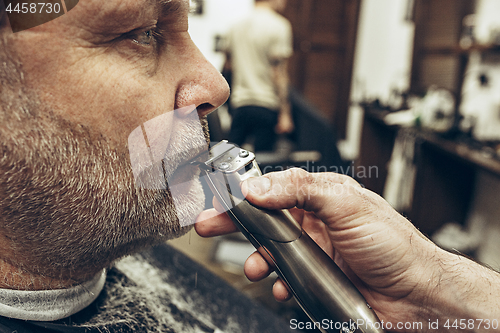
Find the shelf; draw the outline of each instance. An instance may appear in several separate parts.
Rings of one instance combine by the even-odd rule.
[[[472,148],[466,144],[444,139],[433,133],[420,133],[420,135],[425,141],[444,152],[458,158],[494,175],[500,177],[500,160],[496,159],[492,154],[486,151]]]
[[[410,207],[401,208],[400,212],[408,217],[424,234],[431,235],[445,223],[453,221],[461,224],[465,223],[474,187],[477,170],[486,170],[500,177],[500,161],[487,156],[479,149],[470,146],[464,142],[451,140],[429,131],[418,129],[414,129],[416,140],[414,161],[416,174],[415,183],[412,194],[412,201]],[[384,117],[388,112],[365,107],[365,119],[363,127],[360,153],[357,166],[377,166],[379,171],[377,177],[366,178],[361,180],[367,188],[379,194],[383,194],[388,172],[387,167],[390,161],[399,126],[385,124]]]
[[[470,47],[464,48],[460,46],[436,47],[426,47],[424,46],[421,50],[421,54],[436,55],[466,55],[470,53],[475,51],[482,52],[500,52],[500,45],[473,44]]]
[[[424,130],[419,130],[417,133],[417,137],[422,143],[426,143],[443,152],[453,156],[474,166],[500,177],[500,160],[496,158],[488,151],[481,149],[473,148],[465,143],[444,138],[437,134],[436,133]],[[393,125],[387,125],[384,121],[384,117],[389,113],[386,111],[378,111],[367,109],[365,109],[365,114],[367,118],[381,126],[385,126],[387,130],[392,132],[398,129],[400,127]],[[487,148],[486,144],[483,148]]]

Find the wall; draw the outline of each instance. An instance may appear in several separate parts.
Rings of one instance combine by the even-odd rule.
[[[225,34],[233,23],[249,12],[253,7],[254,0],[204,0],[204,11],[203,15],[191,15],[189,19],[189,32],[193,40],[204,55],[217,69],[221,70],[224,62],[224,55],[214,51],[215,45],[215,36]]]
[[[366,98],[377,98],[387,102],[392,89],[406,90],[409,86],[413,45],[414,27],[413,23],[405,20],[410,0],[362,0],[356,45],[351,93],[351,101],[353,105],[349,108],[347,136],[345,141],[339,143],[339,148],[344,158],[349,159],[355,159],[359,153],[360,134],[363,114],[356,102]]]
[[[484,43],[488,43],[491,30],[495,29],[500,31],[500,21],[499,17],[500,9],[500,1],[496,0],[478,0],[477,8],[476,12],[477,16],[477,21],[475,31],[475,35],[478,41]]]
[[[464,124],[475,124],[474,135],[478,140],[500,140],[500,134],[500,55],[497,53],[481,54],[477,52],[471,55],[467,70],[465,75],[462,93],[462,103],[460,107],[461,114],[469,118]],[[496,31],[500,35],[500,19],[497,14],[500,13],[500,1],[496,0],[483,0],[478,2],[476,12],[476,26],[474,30],[475,37],[480,44],[487,44],[491,43],[491,32]],[[488,84],[481,87],[478,77],[483,74],[488,77]]]
[[[500,199],[499,195],[500,191],[500,179],[485,172],[480,172],[477,177],[474,198],[470,208],[470,214],[468,220],[468,227],[474,233],[479,233],[481,241],[477,253],[477,259],[495,269],[500,270],[500,207],[499,203]],[[500,86],[500,63],[492,64],[488,64],[482,63],[475,57],[473,62],[470,63],[467,71],[470,76],[466,76],[464,84],[464,107],[473,111],[472,104],[485,101],[473,101],[473,95],[479,95],[477,91],[474,91],[474,85],[478,72],[486,70],[490,76],[492,93],[496,96],[489,96],[488,99],[493,98],[499,107],[500,103],[498,89]],[[493,29],[500,29],[500,19],[498,15],[500,12],[500,1],[496,0],[479,0],[477,6],[475,36],[479,43],[488,43],[490,34]],[[497,112],[497,118],[488,122],[498,124],[497,129],[492,131],[497,134],[500,129],[500,120]],[[480,135],[489,135],[486,131]],[[483,108],[481,112],[487,109]]]

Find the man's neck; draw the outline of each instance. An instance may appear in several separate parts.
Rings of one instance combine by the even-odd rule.
[[[34,274],[26,272],[19,268],[12,265],[5,261],[0,259],[0,288],[5,289],[24,290],[28,290],[32,291],[37,290],[45,290],[62,289],[70,287],[78,283],[76,281],[69,279],[63,279],[61,280]]]

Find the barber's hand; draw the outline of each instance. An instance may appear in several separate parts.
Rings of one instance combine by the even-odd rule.
[[[294,131],[294,124],[292,116],[289,112],[285,112],[287,113],[280,113],[278,117],[278,121],[276,126],[275,127],[275,132],[278,134],[285,134],[290,133]]]
[[[362,187],[350,177],[333,173],[321,173],[311,174],[301,169],[293,169],[250,179],[242,184],[243,192],[251,203],[257,206],[269,209],[289,209],[310,236],[330,255],[353,282],[382,320],[395,322],[408,320],[426,301],[429,280],[433,273],[433,266],[438,248],[427,239],[407,220],[392,209],[386,201],[374,193]],[[236,231],[236,228],[226,214],[220,214],[213,209],[202,213],[195,227],[200,236],[213,236]],[[255,281],[266,277],[273,269],[263,257],[256,251],[245,263],[245,273],[250,280]],[[287,300],[291,294],[280,279],[273,287],[273,294],[277,300]]]

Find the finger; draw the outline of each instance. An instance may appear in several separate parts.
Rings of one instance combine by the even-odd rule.
[[[244,272],[248,279],[253,282],[259,281],[263,279],[268,276],[273,270],[273,269],[262,256],[259,252],[255,251],[252,255],[250,255],[247,259],[244,266]]]
[[[228,216],[224,213],[221,214],[214,209],[210,209],[202,212],[197,218],[195,225],[195,229],[198,234],[203,237],[210,237],[232,233],[238,231],[237,227],[234,224]]]
[[[218,211],[216,212],[223,213],[226,211],[226,210],[215,197],[212,200],[213,207]]]
[[[323,221],[317,218],[313,212],[305,212],[302,210],[304,212],[302,226],[307,233],[314,241],[317,244],[331,257],[333,257],[334,251],[331,240],[328,233],[327,226]]]
[[[285,283],[279,278],[275,281],[275,282],[273,286],[273,295],[277,301],[281,302],[285,302],[291,299],[292,295]]]
[[[301,209],[295,208],[290,208],[289,211],[295,220],[302,225],[304,219],[305,213],[305,211]]]
[[[296,207],[315,212],[317,216],[325,222],[325,218],[332,218],[337,219],[357,213],[364,206],[367,196],[360,184],[350,177],[334,173],[309,173],[302,169],[295,168],[280,172],[269,173],[261,177],[251,178],[242,183],[242,190],[247,199],[252,203],[263,208],[274,209],[280,209]]]

